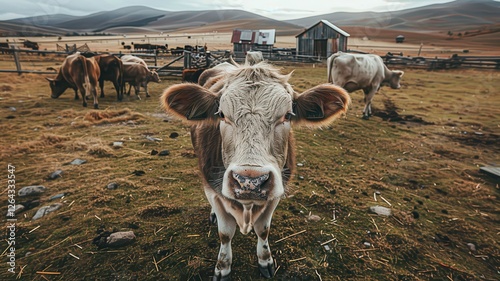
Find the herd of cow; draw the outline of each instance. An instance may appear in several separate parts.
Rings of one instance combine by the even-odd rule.
[[[263,60],[262,53],[249,52],[243,65],[225,62],[202,72],[195,83],[183,83],[171,86],[165,90],[161,98],[162,107],[172,115],[191,124],[191,140],[198,159],[205,194],[212,208],[209,221],[218,225],[220,248],[212,280],[230,280],[232,257],[231,241],[238,226],[241,234],[248,234],[253,230],[257,237],[258,268],[264,278],[273,278],[276,268],[271,253],[268,240],[272,215],[280,200],[287,196],[287,183],[293,174],[295,166],[294,141],[291,124],[315,127],[327,125],[347,111],[350,101],[348,92],[363,88],[365,95],[364,119],[369,116],[371,99],[380,86],[387,83],[393,88],[400,88],[399,81],[404,72],[388,70],[378,55],[356,55],[341,53],[334,54],[328,61],[328,79],[330,83],[321,84],[298,94],[289,83],[291,74],[285,75]]]
[[[82,97],[84,107],[87,106],[86,98],[92,96],[94,101],[94,108],[98,110],[98,97],[97,84],[100,88],[100,97],[104,98],[104,81],[112,81],[117,94],[117,100],[122,101],[127,82],[130,86],[127,94],[130,95],[131,88],[133,85],[136,96],[140,100],[139,92],[141,87],[145,88],[146,97],[150,97],[147,86],[150,81],[159,83],[160,79],[158,73],[154,70],[150,70],[145,61],[138,57],[130,55],[125,55],[120,58],[116,56],[106,54],[96,55],[92,54],[88,55],[77,52],[66,57],[59,70],[55,79],[46,78],[50,84],[52,98],[58,98],[66,89],[70,88],[75,91],[75,100],[79,99],[78,92],[79,90]]]

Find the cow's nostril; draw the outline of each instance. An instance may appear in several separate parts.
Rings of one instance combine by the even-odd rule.
[[[263,174],[257,177],[250,177],[246,176],[233,172],[232,175],[233,177],[242,189],[253,191],[259,191],[265,182],[269,179],[270,175],[268,174]]]

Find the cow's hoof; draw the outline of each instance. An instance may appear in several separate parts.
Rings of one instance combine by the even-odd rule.
[[[138,94],[136,97],[137,100],[141,100],[140,96]]]
[[[98,109],[98,104],[94,104],[94,109]]]
[[[79,97],[77,96],[75,96],[74,100],[79,100]]]
[[[151,97],[148,93],[146,96],[147,97]]]
[[[362,119],[365,120],[369,120],[370,116],[366,115],[363,115]]]
[[[269,279],[273,277],[274,276],[275,268],[273,263],[270,263],[266,266],[261,266],[259,263],[259,270],[261,274],[264,278]]]
[[[214,275],[212,280],[215,281],[230,281],[231,279],[230,275],[229,274],[225,276],[223,276],[215,274],[216,275]]]
[[[83,107],[87,107],[87,103],[83,103]]]
[[[100,98],[104,98],[105,97],[103,93],[102,95],[101,93]]]
[[[217,223],[217,217],[215,213],[211,213],[209,217],[209,225],[216,225]]]

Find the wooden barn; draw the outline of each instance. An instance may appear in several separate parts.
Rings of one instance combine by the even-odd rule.
[[[232,35],[231,42],[233,45],[233,52],[236,57],[245,57],[247,52],[251,50],[256,51],[262,51],[264,56],[267,57],[271,55],[274,43],[275,43],[275,29],[255,30],[246,30],[234,29]]]
[[[297,44],[296,48],[297,50],[297,55],[310,56],[314,56],[322,58],[326,58],[339,51],[347,52],[347,42],[349,34],[333,24],[326,20],[322,20],[317,23],[296,36]]]

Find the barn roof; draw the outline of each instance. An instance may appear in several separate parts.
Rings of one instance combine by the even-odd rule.
[[[305,30],[299,34],[294,37],[298,37],[300,36],[312,28],[321,23],[322,23],[328,26],[340,34],[346,37],[349,37],[350,35],[350,34],[341,29],[327,20],[322,20],[320,21],[314,25]]]
[[[255,44],[262,45],[274,45],[275,41],[275,33],[276,35],[275,29],[248,30],[235,29],[232,34],[231,43]]]

